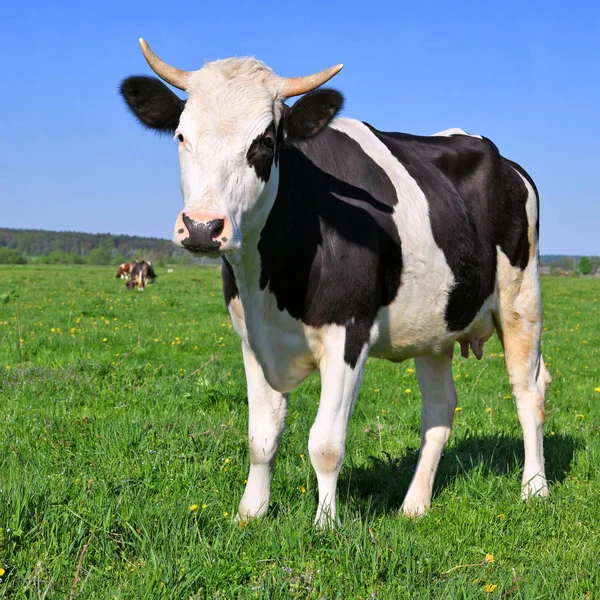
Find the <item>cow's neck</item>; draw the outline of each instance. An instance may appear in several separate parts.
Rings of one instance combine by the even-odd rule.
[[[259,315],[263,313],[264,305],[264,292],[260,289],[261,267],[261,257],[259,251],[259,242],[270,212],[275,202],[278,193],[279,173],[277,165],[273,165],[270,178],[261,198],[256,203],[262,208],[262,213],[252,220],[242,220],[242,229],[244,233],[242,251],[232,256],[228,256],[227,259],[232,269],[239,294],[246,315],[255,313]]]
[[[330,176],[314,163],[315,155],[329,160],[330,151],[327,135],[321,135],[317,144],[312,140],[283,146],[271,172],[271,177],[265,189],[265,196],[256,203],[265,210],[259,218],[250,223],[243,223],[244,238],[243,251],[229,260],[231,264],[245,314],[255,314],[258,321],[262,321],[275,313],[274,308],[283,309],[296,320],[303,321],[307,279],[316,284],[310,264],[323,252],[328,250],[321,245],[319,201],[310,182],[321,182]]]

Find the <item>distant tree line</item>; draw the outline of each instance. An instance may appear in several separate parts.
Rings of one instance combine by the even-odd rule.
[[[109,252],[119,252],[128,258],[132,258],[136,252],[152,253],[159,255],[168,256],[170,243],[168,240],[157,238],[104,234],[93,234],[77,232],[62,232],[52,231],[0,228],[0,246],[19,250],[26,256],[36,256],[47,255],[56,250],[80,256],[87,256],[91,251],[101,248]]]
[[[132,259],[142,259],[151,260],[160,266],[165,263],[192,264],[200,262],[178,248],[174,247],[169,240],[159,238],[103,234],[0,228],[0,264],[24,264],[31,262],[46,264],[75,264],[116,265]]]
[[[555,273],[566,273],[587,275],[600,273],[600,256],[574,256],[552,255],[544,255],[540,257],[542,267],[545,267],[546,272]]]
[[[167,262],[171,264],[212,264],[218,262],[211,259],[196,259],[181,249],[174,247],[169,240],[159,238],[90,233],[0,228],[0,264],[24,264],[31,262],[46,264],[74,264],[115,265],[134,259],[153,260],[159,267]],[[556,255],[542,255],[539,260],[547,273],[576,273],[584,275],[600,273],[600,257],[596,256],[589,257]]]

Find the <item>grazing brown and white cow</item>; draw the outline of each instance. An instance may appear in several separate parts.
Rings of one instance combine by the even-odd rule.
[[[129,279],[132,267],[136,264],[136,260],[131,262],[123,263],[120,264],[117,272],[114,278]]]
[[[224,297],[234,326],[241,337],[248,386],[250,471],[238,512],[240,519],[260,515],[268,509],[273,464],[283,431],[289,393],[317,368],[321,375],[321,399],[307,445],[320,489],[316,524],[336,522],[336,483],[344,457],[348,425],[369,355],[399,362],[414,356],[423,403],[421,450],[415,474],[402,505],[406,515],[422,515],[430,506],[435,473],[452,424],[457,399],[451,369],[454,344],[481,357],[484,344],[496,328],[504,346],[506,364],[524,434],[525,457],[522,496],[548,494],[542,450],[545,394],[550,378],[541,354],[542,311],[538,267],[538,197],[534,183],[521,167],[502,156],[490,140],[455,130],[428,137],[380,131],[361,121],[335,117],[342,105],[341,93],[331,89],[315,90],[342,69],[340,65],[310,76],[284,80],[255,59],[229,59],[208,63],[198,71],[186,72],[167,65],[141,40],[142,51],[152,69],[164,80],[189,94],[184,102],[157,79],[139,76],[124,79],[120,90],[131,111],[147,127],[176,136],[178,146],[184,207],[175,225],[175,241],[196,255],[222,256]],[[284,99],[304,94],[291,108]]]
[[[138,289],[138,291],[143,291],[149,279],[153,282],[156,278],[156,275],[153,269],[151,261],[142,261],[133,263],[130,275],[131,276],[130,280],[126,282],[127,289],[133,289],[134,287]]]

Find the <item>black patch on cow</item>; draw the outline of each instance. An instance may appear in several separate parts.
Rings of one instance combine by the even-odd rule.
[[[423,137],[399,133],[381,132],[369,126],[371,130],[385,145],[416,181],[427,199],[433,235],[436,243],[442,250],[455,278],[455,284],[449,296],[445,316],[448,328],[453,331],[464,329],[471,323],[484,301],[494,291],[496,271],[496,245],[500,246],[512,264],[523,268],[527,263],[528,250],[526,205],[527,191],[522,181],[501,156],[493,143],[488,140],[464,135]]]
[[[297,141],[309,139],[323,130],[341,109],[344,101],[341,93],[333,89],[325,88],[310,92],[303,96],[290,108],[284,114],[284,125],[288,141]]]
[[[528,193],[526,186],[519,175],[512,167],[509,160],[502,159],[499,191],[500,203],[500,209],[497,214],[497,235],[496,239],[502,250],[509,259],[511,265],[524,269],[529,261],[530,246],[528,234],[528,224],[526,208]]]
[[[222,283],[224,299],[227,307],[231,301],[231,300],[239,296],[239,292],[237,286],[233,270],[229,262],[222,256],[223,265],[222,263]]]
[[[531,186],[534,191],[536,198],[537,213],[536,228],[536,235],[539,240],[539,228],[540,218],[539,193],[537,187],[535,183],[531,177],[520,165],[515,162],[508,159],[504,159],[507,162],[525,178]]]
[[[358,143],[342,132],[327,127],[320,135],[296,144],[284,143],[279,151],[280,171],[279,191],[270,214],[262,231],[258,247],[261,259],[260,286],[274,294],[279,309],[311,326],[318,327],[329,324],[346,326],[345,362],[355,367],[361,351],[369,339],[370,329],[380,308],[393,302],[400,285],[402,265],[401,244],[392,215],[397,200],[395,189],[383,169],[364,153]]]
[[[161,133],[172,134],[177,128],[185,103],[164,84],[158,78],[146,76],[130,76],[121,83],[119,91],[131,113],[136,117],[143,126]]]
[[[265,182],[269,180],[270,173],[275,153],[276,141],[276,135],[274,122],[273,121],[264,132],[255,138],[248,149],[246,157],[249,165],[255,169],[257,176]]]

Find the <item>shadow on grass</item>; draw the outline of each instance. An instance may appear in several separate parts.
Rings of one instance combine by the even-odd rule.
[[[476,469],[481,471],[483,475],[510,475],[520,481],[524,462],[524,451],[522,439],[505,436],[475,436],[462,441],[446,450],[442,457],[436,477],[433,494],[433,499],[457,479],[465,477],[469,472]],[[370,464],[361,466],[352,466],[340,479],[338,489],[341,495],[354,499],[361,503],[366,500],[376,513],[385,513],[399,510],[414,473],[418,457],[418,449],[406,452],[401,458],[395,458],[389,455],[370,457]],[[556,435],[545,437],[544,441],[546,472],[549,484],[562,482],[570,471],[574,454],[581,444],[570,436]]]

